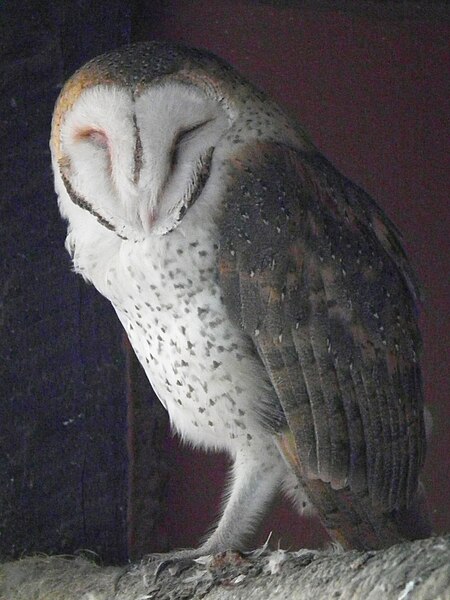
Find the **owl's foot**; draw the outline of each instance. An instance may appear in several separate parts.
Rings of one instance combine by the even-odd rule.
[[[169,553],[166,555],[160,555],[161,560],[157,566],[154,576],[154,581],[156,582],[160,576],[165,570],[170,569],[171,575],[177,575],[183,571],[193,566],[195,562],[201,555],[198,549],[186,549]]]
[[[212,570],[217,570],[229,566],[238,567],[247,562],[243,554],[231,550],[208,553],[204,548],[190,549],[177,551],[163,555],[157,557],[162,559],[157,566],[154,576],[155,583],[163,572],[168,568],[172,575],[177,575],[187,569],[195,565],[199,566],[202,565]]]

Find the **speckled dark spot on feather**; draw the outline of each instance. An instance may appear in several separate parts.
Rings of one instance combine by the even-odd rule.
[[[236,403],[234,399],[227,393],[225,393],[224,396],[226,399],[227,400],[234,406],[236,405]]]

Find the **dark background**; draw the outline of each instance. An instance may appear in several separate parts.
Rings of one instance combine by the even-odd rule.
[[[217,515],[226,464],[225,458],[182,450],[168,432],[165,414],[147,385],[108,303],[70,271],[70,261],[64,249],[65,226],[60,220],[53,190],[48,142],[52,108],[63,81],[89,58],[130,41],[153,39],[179,41],[213,50],[279,101],[306,126],[319,148],[338,168],[373,195],[404,234],[404,244],[424,285],[425,299],[420,321],[424,340],[423,366],[426,398],[435,422],[424,475],[437,532],[450,530],[448,503],[450,483],[448,318],[448,160],[450,11],[446,2],[271,2],[243,1],[86,1],[29,2],[2,2],[0,12],[0,554],[4,559],[32,552],[73,552],[85,548],[96,551],[107,562],[119,562],[148,552],[195,544]],[[327,538],[317,523],[301,520],[282,502],[265,522],[260,539],[269,533],[285,547],[318,546]]]

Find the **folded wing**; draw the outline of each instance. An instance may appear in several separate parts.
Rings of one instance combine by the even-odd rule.
[[[341,175],[318,153],[304,153],[280,144],[260,143],[247,148],[230,166],[227,196],[220,224],[219,270],[224,300],[232,317],[251,338],[275,389],[293,436],[303,478],[326,483],[333,490],[344,490],[368,497],[373,505],[386,512],[405,507],[415,495],[425,450],[421,379],[418,357],[420,344],[415,307],[417,296],[414,278],[393,226],[366,193]]]

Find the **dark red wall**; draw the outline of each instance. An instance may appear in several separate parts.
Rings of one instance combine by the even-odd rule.
[[[202,1],[191,2],[173,1],[145,2],[136,16],[136,39],[174,40],[209,49],[223,57],[288,108],[304,124],[323,153],[348,176],[361,185],[378,201],[403,233],[406,247],[424,285],[425,297],[421,320],[424,343],[423,365],[426,397],[434,418],[434,428],[424,475],[437,530],[450,530],[450,515],[448,509],[450,460],[448,426],[450,414],[449,393],[448,324],[446,320],[448,304],[448,163],[446,159],[449,116],[448,95],[448,41],[450,37],[450,20],[435,18],[432,10],[415,12],[407,6],[418,3],[358,2],[359,11],[303,8],[300,2]],[[215,518],[225,467],[224,459],[194,454],[167,440],[172,465],[169,495],[170,518],[164,525],[172,546],[192,545]],[[283,545],[318,544],[325,537],[318,526],[313,530],[297,525],[297,516],[284,506],[275,511],[265,527],[263,536],[272,529]],[[380,5],[365,15],[362,5]]]

